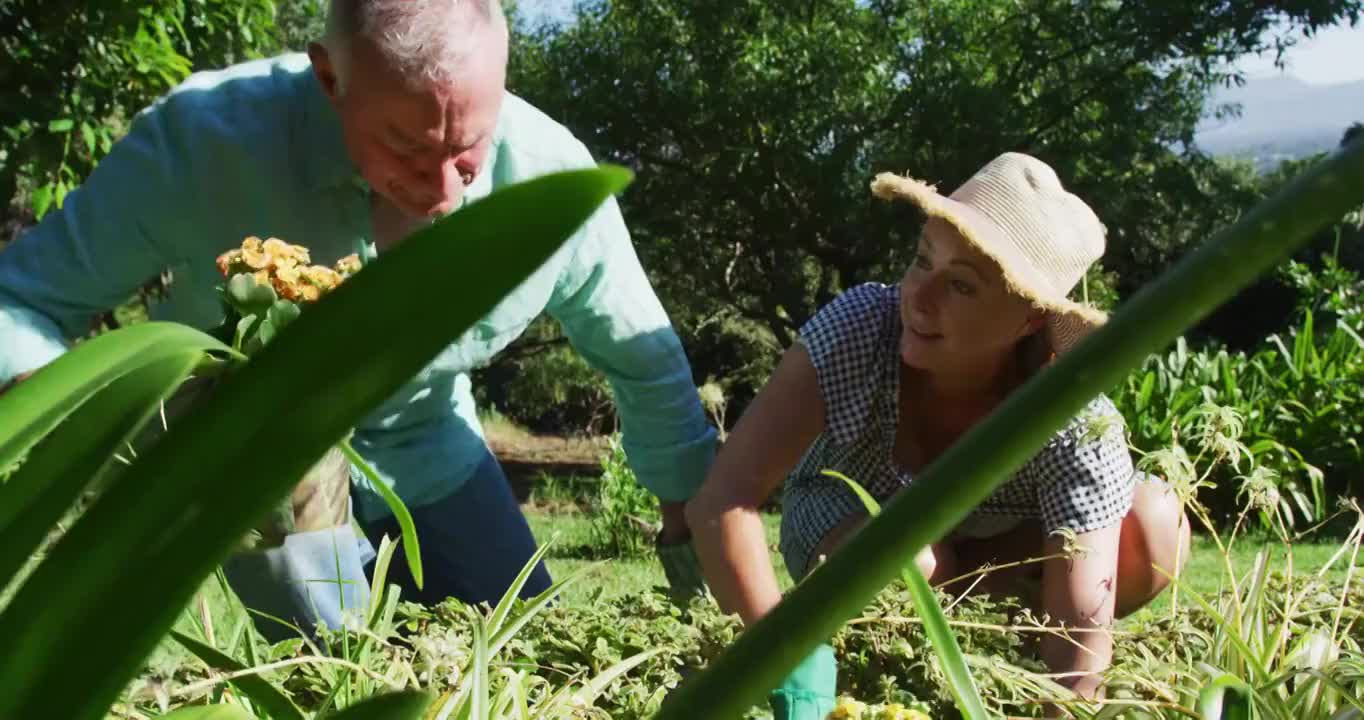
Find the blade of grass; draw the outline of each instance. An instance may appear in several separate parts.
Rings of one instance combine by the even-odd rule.
[[[96,720],[138,668],[200,583],[253,524],[285,496],[297,479],[365,415],[407,382],[541,264],[611,195],[630,180],[627,171],[606,168],[557,173],[501,189],[416,233],[324,297],[237,371],[226,376],[217,390],[151,447],[60,541],[0,615],[0,635],[7,640],[8,671],[0,675],[0,717],[62,717],[71,720]],[[119,623],[108,622],[107,608],[90,597],[117,598],[122,606]],[[68,692],[71,676],[83,677],[82,693]],[[64,638],[79,638],[84,651],[72,654]]]
[[[349,461],[361,470],[369,480],[370,484],[383,499],[399,524],[408,567],[416,584],[419,589],[423,587],[421,553],[415,526],[409,510],[394,491],[378,475],[371,465],[356,452],[347,439],[338,444],[342,452]]]
[[[557,540],[557,534],[549,540],[541,545],[526,563],[507,589],[499,602],[490,615],[488,621],[488,631],[495,636],[499,633],[511,609],[528,579],[550,548]]]
[[[489,712],[489,689],[488,666],[491,661],[488,645],[485,623],[480,620],[473,623],[471,630],[473,637],[473,654],[470,667],[465,675],[472,681],[471,694],[471,720],[488,720]]]
[[[1253,703],[1251,690],[1246,684],[1231,674],[1224,674],[1208,683],[1199,694],[1197,708],[1204,720],[1253,720]]]
[[[260,708],[268,712],[273,720],[305,720],[301,710],[277,688],[259,675],[245,675],[230,681],[235,685]],[[231,672],[245,670],[247,666],[212,647],[172,629],[171,637],[211,668],[218,671]]]
[[[1364,141],[1358,140],[1334,152],[1219,233],[1121,306],[1107,323],[1030,380],[921,473],[845,545],[843,550],[794,588],[781,603],[737,638],[725,653],[671,694],[657,716],[658,720],[704,717],[737,717],[756,704],[820,642],[861,609],[926,544],[943,536],[1048,441],[1051,436],[1098,394],[1117,386],[1148,354],[1168,344],[1220,304],[1284,258],[1316,232],[1364,201]]]
[[[395,543],[385,535],[381,541],[381,545],[376,555],[375,568],[372,574],[370,604],[367,614],[369,624],[372,629],[379,621],[383,613],[386,601],[390,594],[400,592],[400,589],[387,583],[387,576],[392,557],[397,547]]]
[[[492,636],[489,642],[490,652],[494,657],[515,634],[537,614],[546,607],[562,592],[602,563],[598,562],[581,568],[559,581],[525,604],[523,611]]]
[[[657,648],[653,650],[646,651],[625,659],[607,668],[581,687],[575,694],[578,702],[583,706],[592,706],[598,697],[615,680],[652,657],[662,652],[665,648]]]
[[[901,576],[909,591],[913,602],[923,622],[923,628],[941,663],[951,692],[965,720],[988,720],[989,717],[964,656],[943,612],[935,592],[923,576],[913,559],[902,568]],[[857,482],[837,471],[824,470],[823,474],[842,480],[858,497],[873,519],[881,513],[880,504]]]

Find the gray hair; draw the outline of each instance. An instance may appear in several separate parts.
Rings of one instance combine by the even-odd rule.
[[[470,43],[464,41],[474,32],[499,27],[506,21],[499,0],[330,0],[324,42],[336,54],[341,76],[345,76],[344,64],[349,61],[349,42],[356,37],[366,38],[411,84],[442,83],[452,81],[471,49]]]

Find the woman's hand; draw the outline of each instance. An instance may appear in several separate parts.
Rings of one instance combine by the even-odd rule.
[[[781,483],[825,426],[825,410],[814,367],[805,348],[797,344],[788,350],[771,377],[728,436],[700,491],[687,505],[686,518],[708,584],[722,610],[738,613],[746,625],[755,622],[782,599],[758,510]]]
[[[1053,623],[1071,631],[1067,638],[1047,634],[1042,645],[1043,659],[1054,673],[1079,673],[1059,681],[1084,697],[1093,698],[1098,694],[1101,678],[1100,673],[1110,666],[1113,644],[1110,629],[1113,621],[1116,596],[1118,550],[1122,524],[1118,523],[1106,528],[1077,535],[1080,552],[1072,556],[1049,559],[1044,563],[1042,584],[1043,608]],[[1053,536],[1045,540],[1043,555],[1061,554],[1065,551],[1064,539]]]

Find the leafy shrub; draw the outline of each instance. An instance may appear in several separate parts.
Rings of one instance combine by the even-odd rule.
[[[634,473],[629,467],[619,434],[611,438],[610,450],[601,458],[602,474],[593,504],[591,528],[591,545],[597,551],[616,557],[631,557],[644,555],[651,549],[660,518],[658,499],[639,483]]]
[[[1153,355],[1111,394],[1128,421],[1132,444],[1142,453],[1161,448],[1187,431],[1205,402],[1234,409],[1244,421],[1244,435],[1251,456],[1275,473],[1282,501],[1291,509],[1290,522],[1321,520],[1332,506],[1334,497],[1351,490],[1347,483],[1364,468],[1364,456],[1357,439],[1364,430],[1364,395],[1358,391],[1364,381],[1364,340],[1360,336],[1362,311],[1359,277],[1327,258],[1320,272],[1299,263],[1289,263],[1285,270],[1299,289],[1299,321],[1286,335],[1272,335],[1253,353],[1211,347],[1194,350],[1181,338],[1168,353]],[[1217,516],[1224,519],[1235,513],[1237,485],[1219,469],[1203,498]]]

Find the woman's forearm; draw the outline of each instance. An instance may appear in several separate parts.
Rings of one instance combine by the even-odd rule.
[[[752,508],[736,506],[712,508],[702,507],[689,508],[688,519],[693,529],[693,541],[712,593],[723,611],[738,614],[747,626],[764,615],[781,600],[781,593],[768,551],[765,530],[758,512]]]

